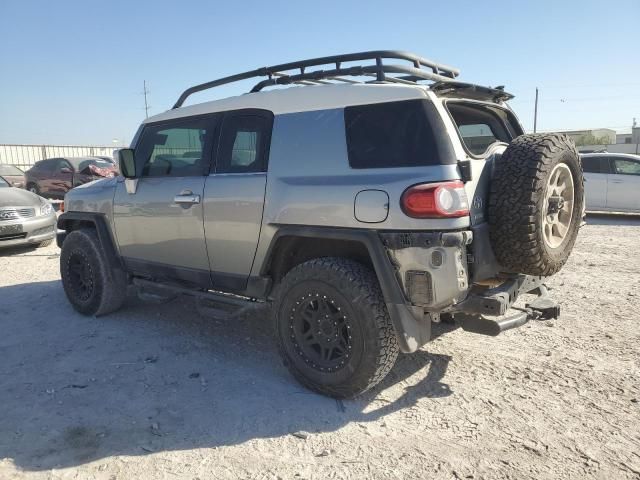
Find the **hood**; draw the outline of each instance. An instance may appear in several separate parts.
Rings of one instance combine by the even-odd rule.
[[[10,187],[8,188],[0,188],[0,207],[27,206],[31,206],[36,207],[47,201],[41,197],[26,190]]]

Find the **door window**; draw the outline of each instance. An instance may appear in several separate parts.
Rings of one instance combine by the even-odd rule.
[[[55,172],[58,164],[59,159],[46,159],[48,160],[43,160],[37,167],[37,171],[44,174],[50,174]]]
[[[224,120],[223,129],[215,173],[242,173],[265,172],[267,168],[268,140],[271,121],[265,117],[254,115],[232,115]]]
[[[624,158],[619,158],[613,157],[614,170],[616,174],[631,175],[640,175],[640,161],[633,160]]]
[[[143,177],[157,177],[165,176],[178,177],[204,175],[208,170],[209,162],[210,140],[212,136],[213,123],[211,119],[199,118],[166,123],[146,127],[135,151],[136,162]]]
[[[608,163],[606,157],[582,157],[581,160],[584,173],[608,173]]]

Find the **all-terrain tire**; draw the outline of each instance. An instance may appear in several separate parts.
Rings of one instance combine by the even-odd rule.
[[[119,268],[111,266],[107,259],[98,237],[93,229],[79,229],[69,233],[63,242],[60,258],[60,269],[64,290],[70,302],[75,309],[82,314],[99,316],[107,314],[119,309],[126,299],[127,283],[126,273]]]
[[[584,202],[583,176],[580,159],[573,143],[567,136],[559,134],[530,134],[520,136],[513,140],[503,154],[494,160],[489,201],[489,218],[491,243],[498,262],[509,271],[539,276],[547,276],[558,272],[568,259],[576,240],[581,221]],[[562,241],[559,234],[556,243],[545,240],[545,231],[548,227],[551,209],[549,196],[553,187],[549,185],[551,175],[559,169],[571,173],[573,186],[572,203],[559,200],[567,211],[558,213],[568,223]]]
[[[277,288],[272,309],[280,354],[292,375],[302,384],[311,390],[337,398],[352,398],[370,389],[384,378],[394,365],[399,351],[396,335],[390,320],[378,281],[373,271],[362,264],[347,259],[326,257],[310,260],[293,268],[284,278]],[[317,337],[306,343],[301,340],[304,335]],[[320,352],[328,352],[333,347],[333,353],[325,355]],[[306,322],[313,328],[305,331]]]

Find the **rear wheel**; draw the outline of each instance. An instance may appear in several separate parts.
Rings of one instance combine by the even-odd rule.
[[[65,239],[62,248],[60,259],[60,265],[62,281],[65,292],[71,304],[77,311],[86,315],[103,315],[114,311],[120,308],[124,302],[127,288],[126,275],[123,271],[110,265],[94,230],[88,229],[73,230]]]
[[[317,392],[338,398],[350,398],[365,392],[383,379],[392,367],[398,355],[398,343],[375,274],[365,266],[351,260],[336,258],[318,258],[304,263],[294,268],[287,274],[278,288],[273,309],[280,352],[287,367],[300,383]]]

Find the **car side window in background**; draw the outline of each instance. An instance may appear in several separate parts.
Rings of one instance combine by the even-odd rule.
[[[614,171],[616,174],[633,175],[640,175],[640,161],[633,160],[613,157],[612,159],[614,164]]]
[[[584,173],[607,173],[607,171],[602,171],[601,165],[603,157],[582,157],[582,165]]]
[[[267,170],[268,142],[270,122],[268,118],[255,115],[232,115],[224,120],[219,152],[216,163],[216,173],[246,173],[263,172]]]
[[[432,165],[439,163],[434,135],[428,120],[424,105],[420,99],[376,104],[346,107],[344,113],[349,163],[350,167],[356,169],[406,167]]]
[[[59,159],[46,159],[48,160],[43,160],[37,170],[42,173],[52,173],[55,171],[58,160]]]
[[[210,140],[212,136],[212,120],[205,118],[199,118],[147,126],[143,132],[135,152],[136,160],[143,177],[174,176],[192,176],[203,175],[209,166],[209,160]]]

